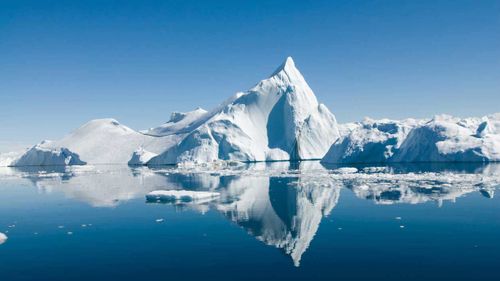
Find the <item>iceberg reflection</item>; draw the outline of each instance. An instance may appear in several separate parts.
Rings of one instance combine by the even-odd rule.
[[[194,209],[203,213],[211,209],[221,213],[228,219],[244,229],[249,234],[266,244],[278,248],[291,257],[295,266],[299,266],[302,256],[308,248],[316,233],[323,218],[329,215],[338,203],[342,189],[348,189],[358,198],[372,201],[377,204],[418,204],[426,202],[436,202],[439,206],[445,201],[454,201],[458,198],[472,192],[478,192],[486,198],[492,198],[496,189],[500,183],[500,165],[483,165],[457,169],[429,167],[403,168],[397,166],[385,167],[362,167],[341,170],[346,172],[340,173],[313,161],[297,163],[282,162],[249,164],[243,167],[231,167],[220,169],[205,168],[147,167],[106,166],[84,166],[40,168],[1,168],[0,179],[10,179],[21,180],[33,185],[42,193],[60,192],[70,199],[85,202],[94,207],[114,207],[129,200],[136,199],[145,200],[147,195],[154,190],[158,194],[188,194],[194,198],[199,195],[211,193],[218,195],[208,200],[146,200],[147,203],[175,205],[177,207]],[[171,192],[175,190],[183,192]]]

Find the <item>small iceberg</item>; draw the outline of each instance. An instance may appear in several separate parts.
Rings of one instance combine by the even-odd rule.
[[[193,202],[193,201],[197,202],[202,201],[206,202],[214,199],[220,197],[220,193],[216,192],[197,191],[181,190],[158,190],[150,192],[146,196],[146,200],[149,202]]]
[[[47,144],[47,142],[43,142],[39,144],[34,146],[28,150],[21,156],[16,160],[11,162],[9,166],[40,166],[57,165],[55,166],[64,165],[62,166],[71,165],[86,165],[86,162],[80,160],[79,155],[73,152],[66,148],[62,147],[53,148],[49,147],[45,147]]]
[[[6,242],[8,238],[5,234],[0,232],[0,245]]]

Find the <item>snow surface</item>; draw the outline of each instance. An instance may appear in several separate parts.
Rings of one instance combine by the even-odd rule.
[[[155,136],[165,136],[179,133],[184,131],[189,133],[189,128],[198,121],[204,116],[208,114],[208,112],[202,108],[198,108],[192,111],[184,113],[178,112],[174,112],[172,113],[169,121],[159,127],[153,128],[143,132],[145,134]]]

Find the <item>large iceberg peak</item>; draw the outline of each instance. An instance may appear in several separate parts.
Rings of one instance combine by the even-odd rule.
[[[261,81],[255,86],[246,92],[237,94],[212,111],[193,123],[186,137],[174,147],[152,159],[147,163],[151,165],[177,163],[186,161],[195,162],[209,162],[217,160],[258,161],[321,159],[331,145],[339,136],[338,127],[335,117],[324,105],[320,105],[315,95],[296,66],[292,58],[288,57],[282,65],[269,77]]]
[[[301,77],[300,71],[296,68],[295,63],[292,57],[288,56],[282,64],[275,70],[271,76],[271,77],[277,75],[281,73],[292,74],[299,74]]]
[[[300,71],[298,70],[292,57],[287,57],[285,61],[273,72],[269,78],[260,82],[259,85],[263,83],[269,82],[273,82],[279,84],[277,85],[283,87],[289,86],[296,87],[300,87],[308,89],[308,93],[314,95],[308,85]]]

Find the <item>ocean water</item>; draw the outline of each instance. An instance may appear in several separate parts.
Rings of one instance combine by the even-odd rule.
[[[497,280],[500,261],[500,199],[494,194],[500,183],[500,165],[446,164],[404,165],[384,167],[357,166],[357,170],[323,166],[316,162],[289,163],[279,162],[231,167],[198,167],[194,168],[103,166],[24,168],[0,168],[0,231],[9,237],[0,246],[0,280],[335,280]],[[145,196],[152,190],[216,191],[220,196],[205,200],[148,201]]]

